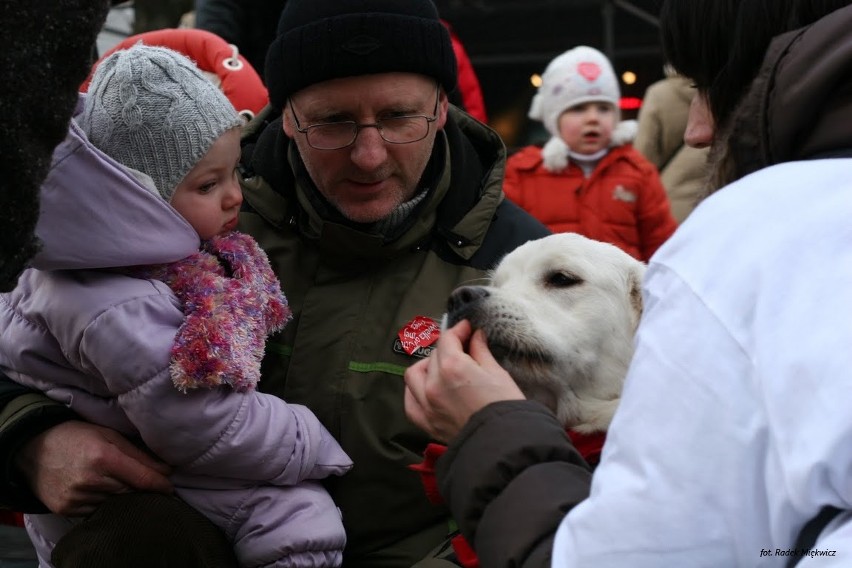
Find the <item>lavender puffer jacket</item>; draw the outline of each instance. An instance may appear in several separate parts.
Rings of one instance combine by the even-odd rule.
[[[51,171],[41,191],[42,212],[37,231],[44,247],[13,292],[0,296],[0,368],[18,382],[43,391],[52,398],[65,403],[84,418],[138,439],[175,469],[172,480],[179,495],[217,524],[233,542],[242,566],[339,566],[346,538],[338,509],[317,480],[347,472],[353,463],[309,409],[254,390],[242,393],[226,388],[177,391],[169,374],[170,350],[184,314],[174,293],[163,282],[131,278],[109,268],[173,262],[197,251],[200,241],[188,223],[154,193],[143,175],[124,168],[94,148],[73,122],[67,138],[55,151]],[[50,515],[30,515],[27,526],[46,567],[53,545],[69,527],[69,520]]]

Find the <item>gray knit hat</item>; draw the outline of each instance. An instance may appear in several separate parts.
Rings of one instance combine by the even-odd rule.
[[[220,136],[228,130],[243,125],[239,115],[224,94],[204,76],[193,62],[178,52],[166,48],[146,45],[139,43],[129,49],[117,51],[99,63],[89,87],[83,112],[77,122],[93,144],[116,161],[151,177],[159,193],[166,201],[170,201],[177,186]]]

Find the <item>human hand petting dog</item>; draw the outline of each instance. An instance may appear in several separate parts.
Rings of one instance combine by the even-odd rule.
[[[469,321],[463,320],[455,326],[443,331],[435,349],[431,355],[408,368],[404,375],[406,386],[404,401],[406,414],[411,421],[435,439],[447,443],[455,437],[473,414],[491,403],[506,400],[524,400],[524,396],[509,374],[496,361],[488,347],[484,333],[479,330],[474,332]]]

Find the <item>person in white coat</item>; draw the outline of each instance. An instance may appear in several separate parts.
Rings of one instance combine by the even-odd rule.
[[[650,261],[643,289],[645,307],[623,396],[591,485],[551,415],[523,399],[506,373],[495,364],[481,335],[464,322],[444,334],[433,356],[408,371],[406,403],[411,420],[451,445],[438,464],[438,487],[485,566],[623,567],[784,566],[819,558],[819,567],[849,565],[852,548],[852,422],[847,407],[852,351],[852,223],[852,148],[850,80],[852,8],[848,1],[807,0],[781,4],[772,0],[667,0],[661,14],[665,51],[675,67],[698,86],[685,139],[691,146],[711,146],[717,187]]]

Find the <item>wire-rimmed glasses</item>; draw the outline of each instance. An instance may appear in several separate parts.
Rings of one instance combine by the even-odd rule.
[[[422,140],[427,137],[431,123],[437,120],[437,115],[440,92],[440,87],[436,84],[436,98],[433,116],[413,115],[392,116],[379,119],[372,123],[359,123],[349,120],[314,124],[302,127],[296,115],[291,99],[287,99],[298,132],[305,134],[308,144],[313,148],[321,150],[334,150],[344,148],[354,143],[361,129],[373,127],[377,129],[381,137],[385,142],[393,144],[408,144]]]

